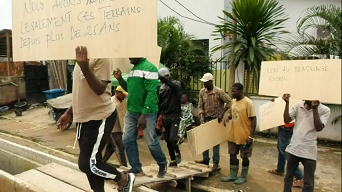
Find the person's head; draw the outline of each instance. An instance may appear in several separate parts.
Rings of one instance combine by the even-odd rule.
[[[129,58],[129,59],[131,63],[131,64],[135,65],[138,64],[141,59],[144,59],[140,57],[141,58]]]
[[[186,103],[189,101],[188,95],[186,94],[182,94],[181,101],[184,105]]]
[[[243,95],[243,88],[244,88],[242,84],[240,83],[235,83],[234,85],[233,83],[232,90],[232,94],[233,98],[237,99],[239,99],[237,100],[242,99]]]
[[[312,101],[308,100],[305,100],[304,102],[304,106],[308,109],[310,109],[312,106]]]
[[[161,68],[159,71],[160,76],[162,76],[168,79],[172,78],[171,77],[170,74],[169,69],[165,68]]]
[[[125,98],[128,94],[121,86],[118,86],[115,91],[115,97],[120,101],[124,100]]]
[[[199,80],[203,82],[205,88],[208,89],[212,89],[213,87],[213,75],[211,73],[208,73],[204,74],[202,78]]]

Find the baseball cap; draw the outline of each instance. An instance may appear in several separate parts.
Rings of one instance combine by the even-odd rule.
[[[159,73],[161,76],[170,75],[170,73],[168,69],[166,68],[161,68],[159,71]]]
[[[199,80],[203,82],[209,82],[207,81],[213,80],[213,75],[210,73],[205,73],[201,79]]]
[[[121,86],[118,86],[116,89],[116,91],[121,92],[126,96],[128,95],[128,91],[127,93]]]

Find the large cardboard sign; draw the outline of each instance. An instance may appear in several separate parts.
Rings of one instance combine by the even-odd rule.
[[[328,59],[326,60],[300,60],[278,61],[272,61],[262,62],[259,92],[260,95],[277,96],[281,96],[285,93],[289,93],[294,98],[310,100],[320,100],[321,102],[333,104],[341,104],[341,59]]]
[[[75,59],[75,48],[78,46],[88,46],[88,58],[118,58],[141,57],[156,57],[155,52],[155,48],[157,44],[157,0],[82,0],[51,0],[47,1],[39,0],[13,0],[13,30],[12,34],[13,40],[13,57],[14,61],[53,60]]]
[[[230,132],[230,124],[229,122],[226,128],[223,124],[224,123],[218,123],[217,119],[211,121],[194,128],[187,132],[188,140],[189,143],[191,148],[192,154],[193,156],[198,155],[207,150],[213,147],[226,141],[227,141],[229,130]]]
[[[259,131],[263,131],[272,128],[279,126],[284,125],[284,120],[283,116],[286,103],[285,102],[282,98],[283,97],[279,97],[274,100],[274,102],[271,101],[267,103],[260,106],[259,109]],[[303,100],[290,98],[289,109],[290,112],[291,108],[297,103],[302,101]]]
[[[126,100],[123,100],[120,104],[116,106],[116,109],[118,113],[119,121],[121,128],[121,129],[124,133],[124,123],[125,117],[127,110],[127,100],[129,99],[124,99]]]

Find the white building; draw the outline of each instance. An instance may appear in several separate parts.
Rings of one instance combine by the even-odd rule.
[[[220,21],[219,17],[224,17],[222,10],[225,10],[231,12],[232,8],[231,4],[232,0],[188,0],[184,1],[178,0],[183,6],[183,7],[179,4],[174,0],[162,0],[158,2],[158,17],[174,16],[178,17],[184,25],[186,31],[194,35],[199,39],[209,39],[209,49],[221,43],[220,41],[214,41],[214,37],[211,36],[215,28],[214,26],[200,22],[204,20],[208,22],[218,24]],[[286,30],[295,33],[296,31],[296,23],[305,9],[313,5],[330,4],[334,4],[341,7],[341,0],[328,0],[324,1],[316,0],[279,0],[279,3],[284,6],[286,12],[289,16],[290,19],[285,22]],[[331,121],[334,117],[341,115],[341,107],[338,108],[333,108],[331,112],[331,116],[328,123],[323,131],[319,133],[319,138],[324,139],[328,139],[336,141],[341,141],[341,122],[332,126]],[[257,113],[257,117],[259,117],[258,110],[259,106],[269,101],[271,98],[259,97],[252,97]],[[220,53],[215,53],[212,57],[213,61],[220,56]],[[242,74],[238,74],[240,79],[244,79]],[[316,31],[311,31],[312,35],[316,35]],[[199,21],[195,21],[185,18],[186,17],[194,19]],[[185,7],[191,11],[186,10]],[[183,17],[179,16],[178,14],[182,15]],[[162,2],[166,4],[165,6]]]

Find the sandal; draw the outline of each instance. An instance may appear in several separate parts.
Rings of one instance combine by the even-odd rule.
[[[268,174],[269,173],[277,175],[284,176],[284,173],[280,173],[276,170],[278,169],[274,169],[272,170],[268,170]]]

